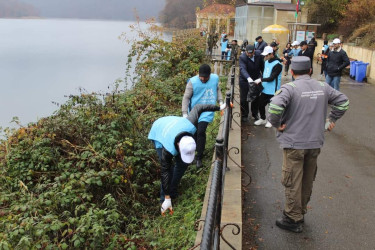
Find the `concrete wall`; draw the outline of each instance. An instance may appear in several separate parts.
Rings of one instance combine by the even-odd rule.
[[[285,27],[288,28],[288,22],[293,22],[295,19],[295,12],[293,11],[276,11],[275,9],[275,19],[277,24]],[[285,47],[288,41],[288,33],[284,34],[277,34],[275,35],[276,39],[280,42],[279,51],[279,55],[281,55],[282,51]]]
[[[356,46],[348,45],[344,43],[343,49],[345,50],[349,58],[352,58],[369,64],[367,67],[366,75],[369,83],[375,83],[375,50],[367,49],[362,47]],[[321,52],[321,49],[323,45],[323,40],[321,39],[317,39],[318,45],[315,51],[316,54]]]

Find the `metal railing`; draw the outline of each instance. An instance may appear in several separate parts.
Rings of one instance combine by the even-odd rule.
[[[234,249],[222,236],[221,220],[221,216],[223,201],[224,189],[225,173],[230,170],[227,166],[228,156],[227,151],[228,153],[229,132],[232,118],[232,104],[234,91],[235,67],[232,65],[231,80],[231,87],[230,91],[226,93],[226,102],[227,108],[225,109],[223,122],[222,133],[216,138],[215,151],[216,156],[212,173],[211,184],[207,208],[206,216],[204,220],[204,224],[201,244],[200,245],[200,249],[206,250],[211,249],[220,249],[220,238],[222,238]]]

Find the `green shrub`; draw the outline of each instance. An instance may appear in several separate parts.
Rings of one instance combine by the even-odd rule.
[[[165,115],[181,115],[180,106],[187,79],[196,74],[199,66],[205,60],[203,42],[200,37],[194,37],[178,44],[163,41],[156,36],[143,34],[143,40],[134,44],[128,61],[136,60],[135,72],[139,72],[132,89],[127,91],[119,91],[122,83],[118,81],[110,95],[84,94],[73,96],[52,115],[26,127],[22,127],[8,134],[6,139],[0,144],[0,249],[54,249],[91,248],[99,249],[140,248],[180,248],[192,243],[194,237],[193,222],[199,217],[208,171],[203,175],[197,175],[193,172],[187,173],[182,182],[185,191],[175,205],[176,211],[175,216],[168,218],[161,218],[158,200],[160,185],[160,168],[155,151],[147,136],[150,127],[154,120]],[[179,228],[173,237],[163,241],[163,235],[177,224]],[[154,233],[157,227],[161,232]]]

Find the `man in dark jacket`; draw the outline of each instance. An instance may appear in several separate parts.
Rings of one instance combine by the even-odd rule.
[[[340,39],[335,38],[333,41],[334,50],[330,51],[328,55],[326,67],[327,71],[326,82],[327,83],[332,87],[337,90],[339,90],[342,71],[345,67],[347,67],[350,63],[349,59],[345,51],[341,48],[340,43],[341,43]]]
[[[264,48],[268,45],[262,38],[262,36],[259,36],[255,39],[257,43],[255,47],[255,50],[259,50],[261,54],[263,52]]]
[[[311,64],[311,76],[313,73],[313,55],[314,55],[312,50],[309,47],[308,49],[308,45],[306,41],[302,41],[300,44],[301,50],[298,55],[299,56],[305,56],[310,58]]]
[[[249,105],[247,101],[247,97],[249,90],[249,84],[254,84],[254,81],[262,76],[262,73],[264,69],[264,62],[261,55],[260,55],[259,51],[255,51],[254,45],[247,45],[245,53],[241,54],[239,58],[240,74],[239,82],[240,88],[240,97],[241,115],[241,119],[244,123],[248,121]],[[251,104],[251,109],[252,115],[255,120],[258,120],[258,104],[259,98],[255,98]]]
[[[193,137],[196,132],[199,118],[202,113],[208,111],[219,111],[220,107],[213,105],[196,105],[192,110],[187,117],[168,116],[157,119],[153,124],[149,133],[148,139],[153,141],[161,164],[161,194],[160,201],[162,202],[161,211],[162,215],[169,210],[173,213],[171,198],[177,198],[177,187],[189,164],[194,160],[195,154],[196,144]],[[173,158],[175,158],[176,165],[173,167]]]

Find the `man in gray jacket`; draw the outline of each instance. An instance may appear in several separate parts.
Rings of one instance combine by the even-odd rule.
[[[282,86],[272,99],[269,108],[269,115],[268,119],[272,126],[277,128],[277,138],[283,151],[282,184],[285,188],[285,194],[286,200],[282,218],[276,220],[276,225],[280,228],[299,233],[302,232],[302,225],[304,221],[304,215],[307,211],[307,203],[309,202],[312,191],[313,182],[315,178],[317,169],[317,159],[324,142],[324,133],[325,129],[331,131],[334,127],[337,120],[343,116],[349,106],[349,100],[344,94],[332,88],[326,83],[316,81],[310,77],[311,67],[310,59],[304,56],[294,57],[291,61],[291,72],[295,80]],[[326,122],[328,104],[332,109]]]

